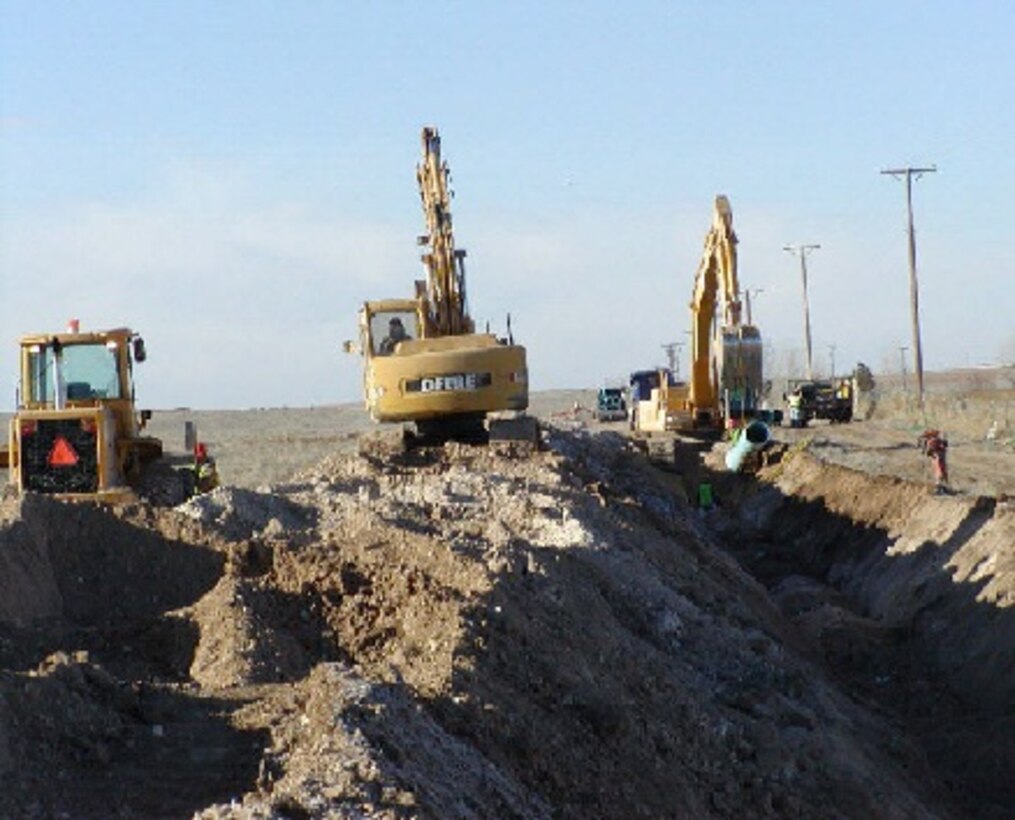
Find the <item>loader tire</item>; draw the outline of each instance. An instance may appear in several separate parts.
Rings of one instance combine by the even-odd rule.
[[[139,496],[153,506],[166,507],[173,507],[183,503],[194,494],[194,479],[192,470],[171,465],[160,461],[156,461],[146,466],[142,474],[137,490]]]

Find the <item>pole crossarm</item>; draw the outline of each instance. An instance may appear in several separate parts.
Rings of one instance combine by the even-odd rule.
[[[930,166],[922,168],[911,167],[907,167],[892,169],[883,169],[880,173],[886,175],[891,175],[897,178],[912,175],[921,176],[926,173],[933,173],[937,171],[936,166]]]

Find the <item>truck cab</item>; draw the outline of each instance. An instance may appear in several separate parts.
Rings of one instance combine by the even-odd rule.
[[[600,422],[622,421],[627,419],[627,406],[623,389],[618,387],[601,387],[598,392],[597,397],[596,417]]]

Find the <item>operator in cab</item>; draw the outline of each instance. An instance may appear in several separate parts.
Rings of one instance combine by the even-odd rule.
[[[380,350],[381,355],[390,355],[394,350],[398,343],[411,338],[405,329],[402,320],[396,316],[389,321],[388,335],[381,341]]]

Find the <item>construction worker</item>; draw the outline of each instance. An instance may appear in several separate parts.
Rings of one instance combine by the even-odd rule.
[[[202,442],[198,442],[194,449],[194,491],[195,495],[209,492],[219,486],[219,477],[214,459],[209,455],[206,445]]]
[[[801,391],[798,387],[790,393],[787,398],[787,402],[789,410],[790,427],[794,428],[806,426],[806,420],[803,414],[803,399]]]
[[[628,412],[630,430],[635,430],[637,426],[637,422],[638,402],[642,399],[641,392],[641,383],[637,380],[632,380],[629,385]]]
[[[713,489],[711,483],[707,482],[700,482],[698,485],[698,503],[699,515],[703,515],[713,509],[715,504],[713,494]]]
[[[940,431],[933,429],[928,429],[922,433],[918,440],[918,444],[926,456],[930,458],[934,475],[936,493],[941,494],[947,492],[948,479],[947,462],[947,454],[948,442]]]

